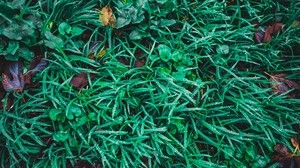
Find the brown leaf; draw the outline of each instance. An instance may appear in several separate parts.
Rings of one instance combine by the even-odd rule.
[[[47,64],[48,64],[46,60],[44,59],[42,55],[41,55],[34,57],[34,58],[30,63],[29,70],[24,76],[25,84],[31,84],[31,78],[35,76],[39,71],[41,71],[46,68]]]
[[[24,88],[24,77],[22,73],[23,67],[23,62],[21,61],[15,61],[11,62],[8,62],[5,66],[5,70],[3,74],[2,72],[2,83],[3,87],[6,92],[22,92]]]
[[[271,74],[264,72],[271,78],[269,79],[272,83],[271,85],[272,87],[274,92],[278,94],[281,94],[288,91],[292,89],[300,90],[300,85],[297,83],[291,80],[284,78],[287,74],[282,73],[278,74],[270,75]],[[288,94],[289,97],[295,97],[295,94]]]
[[[115,27],[115,20],[112,9],[109,7],[106,6],[102,8],[99,13],[99,18],[103,26],[107,26],[108,25],[112,27]]]
[[[299,142],[297,138],[298,137],[293,136],[291,139],[291,142],[294,148],[295,148],[295,153],[298,149],[299,151]]]
[[[297,21],[294,21],[292,27],[297,27],[299,25],[300,21],[299,20],[295,20]]]
[[[259,43],[264,42],[262,43],[266,43],[269,42],[276,33],[280,30],[284,31],[283,30],[283,23],[276,23],[271,26],[269,26],[266,28],[265,29],[261,28],[255,32],[257,33],[253,34],[255,35],[255,41]]]
[[[300,156],[298,155],[293,155],[289,150],[284,144],[278,143],[280,144],[276,144],[276,146],[274,148],[274,153],[272,157],[272,160],[278,163],[280,168],[281,167],[285,168],[287,167],[292,168],[296,168],[300,166]]]
[[[88,84],[88,80],[87,75],[86,73],[81,73],[77,75],[73,77],[73,78],[70,83],[73,87],[78,88],[80,88],[86,86]]]
[[[88,77],[86,73],[79,73],[78,75],[74,76],[72,80],[70,82],[71,85],[76,88],[81,88],[86,86],[87,84],[88,86]],[[93,74],[91,74],[91,78],[93,78],[96,76]]]
[[[263,41],[264,43],[265,41],[265,43],[270,41],[273,35],[274,36],[281,28],[282,30],[283,24],[281,23],[275,23],[275,24],[271,26],[267,26],[269,27],[265,30],[265,35]]]
[[[292,154],[289,150],[284,144],[279,143],[277,144],[276,144],[274,148],[275,154],[276,154],[281,157],[286,157],[292,155]]]

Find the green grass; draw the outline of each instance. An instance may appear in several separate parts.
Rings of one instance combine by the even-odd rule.
[[[22,92],[7,93],[2,100],[5,104],[0,110],[0,167],[65,167],[78,165],[83,159],[95,166],[112,167],[262,167],[272,164],[271,159],[273,148],[277,143],[284,143],[292,149],[289,140],[296,132],[300,117],[299,113],[300,107],[299,92],[295,98],[288,97],[286,93],[278,95],[272,91],[270,78],[266,73],[288,73],[286,78],[299,82],[299,44],[300,26],[292,26],[295,20],[299,19],[300,3],[296,1],[245,1],[235,0],[232,5],[224,1],[203,0],[199,1],[149,1],[145,0],[133,1],[90,1],[80,0],[74,1],[64,0],[56,1],[41,0],[27,2],[26,10],[39,13],[42,19],[42,27],[35,29],[37,41],[34,45],[48,61],[48,66],[32,79],[39,87],[26,89]],[[130,12],[128,23],[116,28],[101,25],[98,17],[100,9],[107,5],[112,8],[117,21],[125,11],[137,12],[138,18]],[[275,20],[284,23],[284,31],[274,35],[270,42],[257,44],[253,39],[256,30],[255,21],[266,27],[274,24]],[[59,25],[64,22],[73,27],[80,27],[88,37],[59,34]],[[88,73],[88,85],[82,88],[74,88],[70,83],[73,77],[79,73]],[[100,41],[99,50],[104,47],[107,53],[101,58],[89,59],[91,44],[95,41]],[[13,99],[13,105],[8,107],[6,102]],[[139,61],[145,62],[144,66],[136,66]],[[138,32],[138,36],[133,37],[132,31]],[[49,40],[47,32],[53,33]],[[28,48],[34,52],[33,46]],[[28,60],[24,66],[28,67]]]

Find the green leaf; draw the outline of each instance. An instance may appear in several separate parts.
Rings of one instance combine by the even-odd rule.
[[[82,28],[78,27],[73,27],[72,30],[71,34],[74,36],[78,36],[82,34],[84,31]]]
[[[16,23],[11,23],[10,25],[5,28],[4,29],[2,33],[4,35],[10,39],[15,40],[21,40],[25,37],[32,36],[34,35],[34,29],[31,28],[26,24],[25,23],[20,25]]]
[[[164,61],[166,62],[170,60],[172,56],[171,53],[171,48],[163,44],[161,44],[157,47],[159,54],[160,58]]]
[[[85,115],[79,118],[76,118],[76,126],[78,127],[83,125],[87,123],[88,120],[86,116]]]
[[[176,22],[174,19],[161,19],[158,23],[158,25],[156,26],[161,27],[166,27],[174,25]]]
[[[175,80],[182,81],[183,81],[185,77],[187,72],[185,71],[181,71],[177,72],[173,72],[172,75],[175,79]]]
[[[11,61],[17,61],[19,59],[19,55],[6,54],[5,57],[6,60]]]
[[[92,121],[97,121],[97,113],[93,112],[90,112],[88,115],[88,119]]]
[[[25,1],[26,0],[14,0],[10,3],[8,4],[14,9],[18,9],[22,7],[23,5],[24,7]]]
[[[66,110],[67,110],[66,113],[66,115],[67,119],[72,120],[76,117],[80,116],[82,113],[82,111],[80,107],[72,103],[71,103]]]
[[[60,131],[61,132],[57,132],[53,134],[53,139],[58,142],[64,142],[68,139],[70,138],[70,134],[68,132],[64,132]]]
[[[163,67],[159,69],[160,71],[160,73],[165,74],[170,74],[171,72],[171,70],[170,69],[166,67]]]
[[[59,25],[58,30],[61,35],[70,34],[72,30],[72,28],[68,23],[64,22],[63,22]]]
[[[178,51],[174,51],[172,54],[171,59],[175,62],[179,62],[177,61],[183,60],[184,56],[184,54],[182,52]]]
[[[118,17],[116,21],[116,28],[118,29],[123,27],[129,24],[130,24],[131,20],[131,18],[129,17]]]
[[[65,118],[62,110],[60,109],[54,109],[50,110],[49,114],[49,118],[53,121],[60,121],[64,122]]]
[[[10,41],[6,50],[7,53],[13,55],[16,53],[19,48],[19,43],[15,41]]]
[[[62,48],[64,44],[63,40],[60,38],[53,35],[50,31],[46,31],[45,34],[45,36],[47,40],[45,40],[45,45],[50,48],[53,49],[58,48]]]
[[[218,54],[228,54],[229,52],[229,46],[227,45],[221,45],[216,49],[218,50],[216,50]]]
[[[163,4],[167,2],[169,0],[156,0],[157,3]]]
[[[69,138],[69,143],[71,147],[78,147],[79,146],[78,142],[76,138],[72,137],[73,138]]]
[[[22,49],[21,47],[18,51],[19,58],[20,57],[21,57],[28,61],[31,61],[34,57],[34,53],[27,48],[28,47],[23,47]]]
[[[233,151],[235,150],[229,147],[227,147],[224,149],[225,159],[230,160],[233,156],[235,152]]]
[[[135,30],[134,30],[130,33],[129,38],[132,40],[139,40],[145,37],[149,37],[150,35],[150,34],[137,29]]]
[[[249,145],[246,149],[246,153],[253,159],[255,158],[257,154],[256,147],[252,145],[250,147]]]

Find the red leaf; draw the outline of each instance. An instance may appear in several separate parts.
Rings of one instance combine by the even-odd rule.
[[[284,157],[292,155],[292,154],[289,150],[284,144],[279,143],[277,144],[276,144],[274,148],[275,154],[276,154],[281,157]]]
[[[42,56],[38,56],[34,58],[30,63],[29,71],[25,74],[24,79],[25,83],[27,84],[31,84],[31,78],[36,75],[39,71],[41,71],[46,68],[46,67],[48,63]]]
[[[263,30],[257,30],[257,32],[255,34],[255,38],[256,42],[261,43],[261,42],[265,43],[269,42],[272,38],[279,30],[283,30],[283,23],[275,23],[274,25],[270,26],[269,26]]]
[[[74,76],[72,80],[70,82],[71,85],[76,88],[80,88],[85,87],[88,83],[88,77],[86,73],[79,73],[78,75]],[[94,78],[94,74],[93,75],[92,73],[91,78]]]
[[[283,74],[285,73],[271,75],[267,73],[266,73],[269,77],[270,75],[270,81],[272,82],[271,86],[272,86],[274,92],[278,94],[281,94],[288,91],[292,89],[300,90],[300,85],[297,83],[291,80],[284,78],[287,74]],[[292,94],[288,94],[288,96],[293,98],[296,95]]]
[[[8,68],[7,66],[5,67],[9,69],[9,73],[8,74],[7,70],[3,73],[2,74],[2,82],[3,88],[4,88],[6,92],[12,92],[10,91],[19,92],[23,91],[24,85],[24,77],[22,73],[23,67],[22,62],[20,61],[14,61],[16,62],[12,62],[8,63]],[[11,79],[10,77],[11,75]]]

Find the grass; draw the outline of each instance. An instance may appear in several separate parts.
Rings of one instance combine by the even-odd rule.
[[[278,143],[284,143],[292,150],[289,139],[298,132],[300,103],[298,91],[295,98],[288,97],[288,93],[276,94],[272,91],[270,77],[265,74],[287,73],[286,78],[299,82],[299,26],[292,26],[298,18],[300,3],[296,1],[275,1],[271,0],[262,2],[236,0],[231,3],[225,0],[221,1],[170,1],[165,6],[163,1],[73,1],[54,1],[41,0],[26,2],[28,10],[33,9],[40,14],[43,19],[42,25],[38,32],[37,53],[44,55],[49,65],[32,79],[39,87],[33,87],[20,92],[7,93],[3,98],[4,105],[1,109],[0,120],[0,161],[1,167],[75,167],[86,161],[94,166],[116,167],[264,167],[272,165],[271,158],[274,146]],[[107,5],[112,8],[117,20],[125,10],[139,12],[144,16],[142,22],[133,17],[121,29],[101,25],[98,17],[100,9]],[[284,23],[284,31],[275,34],[269,43],[255,43],[253,38],[257,28],[254,23],[258,23],[266,27],[272,25],[275,21]],[[85,31],[82,36],[60,34],[59,27],[64,21],[72,27],[78,27]],[[76,88],[69,84],[78,73],[87,73],[88,86]],[[107,50],[102,58],[89,59],[91,45],[96,41],[100,41],[98,52],[103,47]],[[136,30],[142,38],[134,39],[130,38]],[[47,37],[45,32],[51,32],[53,37]],[[172,58],[163,57],[165,53]],[[11,107],[6,101],[12,101]],[[177,6],[172,8],[172,2]],[[172,25],[162,26],[168,23]],[[137,65],[142,62],[142,66]]]

